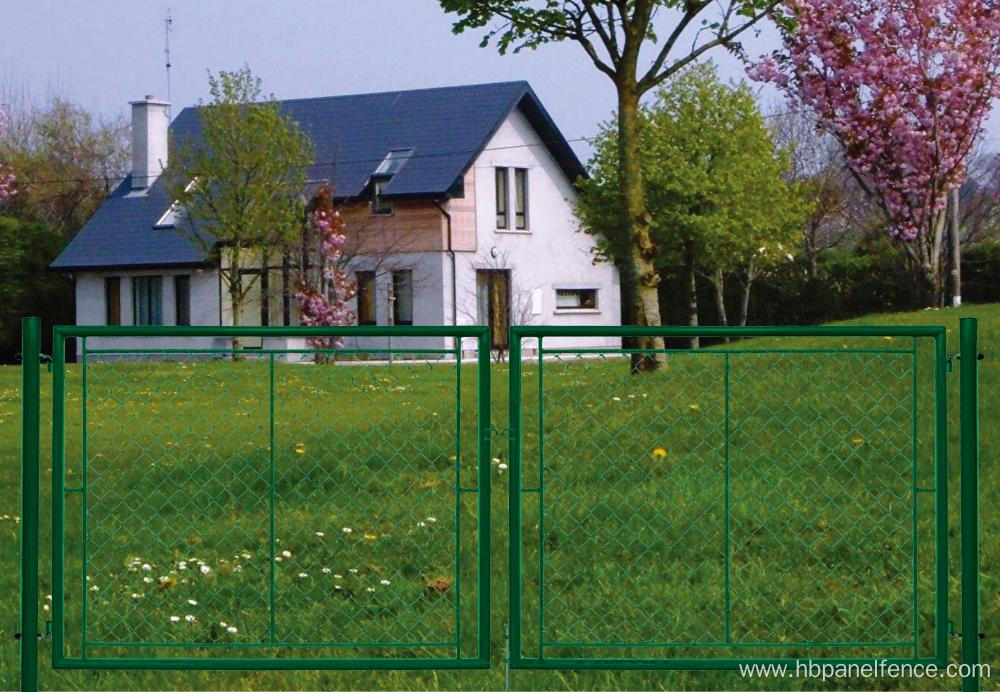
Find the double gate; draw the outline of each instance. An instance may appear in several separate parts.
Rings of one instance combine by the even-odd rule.
[[[209,327],[56,327],[52,369],[52,663],[55,668],[190,669],[487,668],[491,660],[490,597],[491,565],[490,484],[509,483],[509,659],[511,668],[735,669],[739,664],[788,661],[946,663],[948,646],[947,335],[940,327],[681,328],[512,327],[510,331],[509,428],[490,427],[490,341],[486,327],[223,328]],[[33,682],[38,624],[38,323],[30,320],[25,328],[24,481],[22,640],[27,687]],[[962,320],[962,630],[978,634],[976,360],[975,320]],[[725,338],[711,348],[623,349],[621,338],[650,336]],[[978,636],[964,638],[963,661],[978,663]],[[509,457],[490,443],[497,436],[509,438]],[[80,363],[66,366],[70,343]]]

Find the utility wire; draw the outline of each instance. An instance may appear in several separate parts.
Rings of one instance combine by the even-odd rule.
[[[76,183],[118,181],[124,180],[129,176],[95,176],[91,177],[61,179],[17,181],[17,185],[22,186],[53,184],[69,184]],[[595,137],[578,137],[566,140],[553,140],[527,144],[509,145],[482,149],[481,152],[506,150],[544,146],[564,142],[568,143],[591,142]],[[320,162],[310,164],[306,168],[323,167],[333,167],[341,165],[364,163],[381,163],[385,157],[378,158],[348,159],[338,161]],[[423,159],[474,154],[478,149],[468,149],[443,152],[428,153],[424,154],[415,153],[406,159]]]

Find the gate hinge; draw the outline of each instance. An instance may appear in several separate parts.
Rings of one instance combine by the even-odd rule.
[[[954,353],[946,356],[946,365],[948,373],[953,371],[953,361],[957,360],[961,360],[961,353]],[[985,354],[980,351],[977,355],[977,360],[981,361],[985,359]]]
[[[516,438],[516,434],[511,428],[497,428],[491,426],[487,432],[487,439],[512,439]]]

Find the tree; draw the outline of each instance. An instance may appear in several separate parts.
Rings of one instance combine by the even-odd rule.
[[[815,112],[824,126],[842,145],[848,166],[864,189],[874,197],[889,221],[892,236],[902,243],[920,280],[925,306],[939,306],[943,295],[944,240],[949,195],[964,179],[968,155],[1000,90],[1000,11],[995,0],[786,0],[776,14],[785,20],[784,49],[754,65],[751,76],[774,83]]]
[[[785,178],[788,165],[787,156],[778,151],[750,90],[744,85],[730,87],[720,81],[712,64],[691,67],[673,78],[657,93],[655,102],[642,112],[642,169],[647,185],[652,239],[658,250],[653,262],[658,273],[682,272],[688,295],[688,323],[697,324],[697,276],[704,276],[715,286],[720,322],[728,324],[723,287],[727,276],[738,276],[743,289],[738,321],[745,324],[751,286],[764,270],[788,258],[809,205]],[[620,262],[627,245],[627,229],[621,221],[617,187],[619,161],[614,123],[603,125],[590,166],[591,177],[583,185],[577,212],[585,230],[598,236],[598,250]]]
[[[64,247],[64,237],[59,229],[41,222],[0,215],[0,362],[13,362],[15,354],[20,351],[20,319],[26,316],[40,316],[47,325],[72,323],[74,318],[72,278],[64,274],[48,271],[48,266]],[[46,349],[50,346],[49,329],[42,331]]]
[[[19,194],[6,205],[6,212],[24,219],[33,220],[57,228],[69,241],[128,172],[130,151],[128,122],[121,118],[104,120],[96,117],[81,107],[58,96],[40,105],[23,104],[11,112],[8,136],[0,144],[0,156],[20,179]]]
[[[15,195],[15,191],[14,186],[15,178],[14,174],[6,169],[8,168],[0,160],[0,205]],[[5,132],[6,114],[6,110],[0,107],[0,138],[3,138]]]
[[[327,184],[318,189],[309,205],[303,244],[306,248],[303,257],[317,256],[319,260],[315,268],[310,267],[307,261],[299,270],[295,296],[299,306],[302,324],[306,326],[338,326],[352,324],[355,316],[346,303],[356,295],[356,284],[348,279],[347,274],[341,263],[344,245],[346,241],[345,224],[338,209],[334,205],[332,188]],[[341,339],[309,339],[312,346],[319,349],[330,349],[340,345]],[[321,353],[317,360],[326,360]]]
[[[792,109],[772,114],[769,120],[776,146],[787,154],[789,163],[786,179],[791,184],[797,185],[801,193],[810,203],[810,211],[802,226],[800,249],[807,265],[809,276],[815,279],[819,274],[818,261],[820,253],[843,244],[855,229],[849,211],[853,202],[861,193],[844,165],[842,156],[835,140],[820,128],[814,116],[807,110]]]
[[[198,108],[201,130],[198,140],[175,143],[167,178],[190,238],[210,259],[216,261],[229,298],[229,308],[233,326],[241,324],[241,314],[252,288],[259,282],[261,268],[269,268],[271,255],[292,246],[300,238],[306,167],[313,162],[312,143],[291,118],[283,114],[273,96],[261,101],[261,82],[246,65],[240,71],[209,75],[211,102]]]
[[[459,15],[453,29],[458,32],[499,22],[483,37],[482,46],[496,38],[499,51],[533,49],[550,42],[571,41],[580,45],[597,69],[611,79],[617,92],[617,137],[620,177],[618,184],[629,241],[629,262],[621,266],[627,273],[623,278],[622,286],[633,290],[634,294],[625,306],[633,313],[625,316],[626,321],[650,327],[661,323],[657,286],[661,280],[654,263],[657,252],[644,192],[640,145],[640,99],[716,46],[739,51],[737,38],[757,23],[776,4],[776,0],[542,0],[438,0],[443,8]],[[659,12],[671,15],[661,44],[654,20]],[[701,24],[689,49],[675,52],[680,42],[700,20]],[[657,367],[658,356],[633,360],[633,366],[648,370]],[[638,341],[641,349],[655,349],[663,347],[662,339],[645,338]],[[642,49],[652,50],[648,66],[640,67]],[[709,8],[719,8],[722,14],[709,18]]]

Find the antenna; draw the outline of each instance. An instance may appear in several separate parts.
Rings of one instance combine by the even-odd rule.
[[[171,15],[171,11],[168,7],[164,22],[165,34],[165,46],[164,51],[165,55],[166,81],[166,94],[168,103],[172,102],[171,93],[171,85],[170,72],[171,68],[170,45],[169,39],[172,28],[173,20]],[[170,105],[167,106],[166,113],[168,120],[170,116]]]

